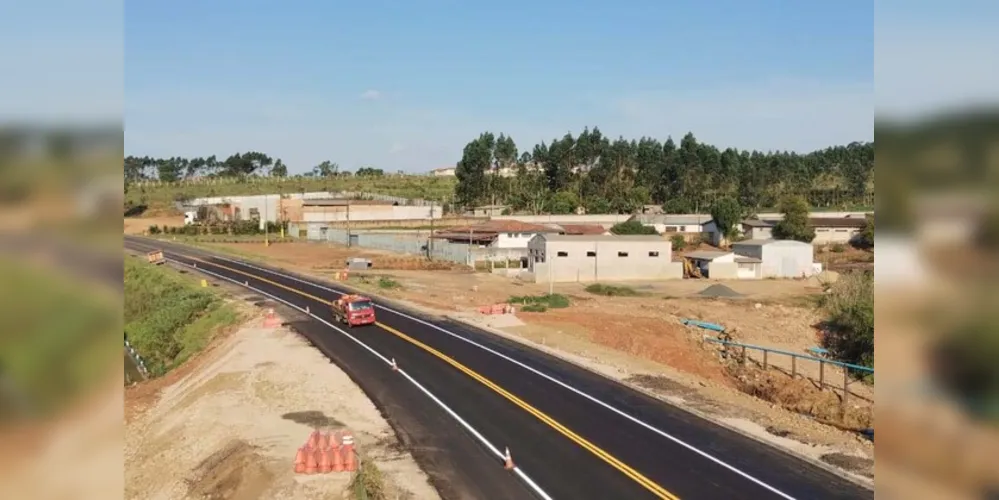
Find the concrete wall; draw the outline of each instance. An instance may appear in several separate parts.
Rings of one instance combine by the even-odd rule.
[[[716,260],[709,263],[708,266],[708,278],[721,280],[726,279],[738,279],[738,265],[734,262],[720,262]]]
[[[845,244],[850,242],[858,235],[861,230],[857,228],[825,228],[819,227],[815,229],[815,238],[811,244],[828,244],[841,243]]]
[[[671,259],[671,243],[667,241],[548,241],[540,237],[532,240],[528,248],[529,270],[535,277],[536,282],[583,282],[676,279],[682,278],[682,263],[673,263]]]

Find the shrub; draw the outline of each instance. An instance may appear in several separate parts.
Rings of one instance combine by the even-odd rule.
[[[676,251],[681,251],[685,249],[687,245],[687,243],[684,237],[678,234],[671,237],[672,249]]]
[[[161,231],[158,225],[150,225],[148,228],[148,233],[151,235],[156,235],[161,233]]]
[[[378,287],[384,289],[394,289],[402,287],[398,282],[391,278],[383,276],[379,278]]]
[[[586,287],[585,290],[590,293],[597,295],[608,296],[636,296],[641,295],[637,291],[629,287],[623,286],[614,286],[601,284],[597,283],[598,284],[592,284]]]
[[[644,225],[640,222],[636,220],[630,220],[625,222],[619,223],[611,227],[610,232],[616,235],[653,235],[658,234],[654,227]]]
[[[836,253],[842,253],[846,251],[846,247],[844,244],[840,243],[835,243],[830,247],[830,251]]]
[[[570,302],[567,296],[559,294],[546,294],[535,296],[513,296],[509,298],[508,302],[512,304],[522,304],[526,306],[522,310],[528,311],[527,306],[538,305],[547,308],[565,308],[570,306]]]
[[[821,304],[827,315],[826,323],[828,331],[824,344],[836,358],[846,362],[867,366],[873,366],[874,343],[874,297],[873,274],[868,272],[854,272],[842,276],[832,287],[829,294],[824,297]]]

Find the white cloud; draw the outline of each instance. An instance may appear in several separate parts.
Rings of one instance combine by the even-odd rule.
[[[369,89],[362,93],[359,97],[363,100],[377,100],[381,98],[383,94],[379,91],[374,89]]]

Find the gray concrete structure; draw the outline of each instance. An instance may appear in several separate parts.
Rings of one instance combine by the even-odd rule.
[[[757,260],[761,263],[758,278],[797,278],[811,276],[819,271],[818,267],[814,262],[814,248],[811,244],[792,240],[774,240],[749,240],[733,243],[732,248],[737,257],[746,258],[746,265],[750,264]]]
[[[682,263],[672,261],[672,245],[670,241],[654,235],[573,235],[539,234],[528,242],[528,271],[538,283],[682,279]]]

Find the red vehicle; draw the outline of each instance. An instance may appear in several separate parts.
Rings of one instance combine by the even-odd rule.
[[[333,318],[337,321],[345,324],[349,327],[374,324],[376,320],[373,302],[370,298],[360,295],[345,295],[332,303]]]

